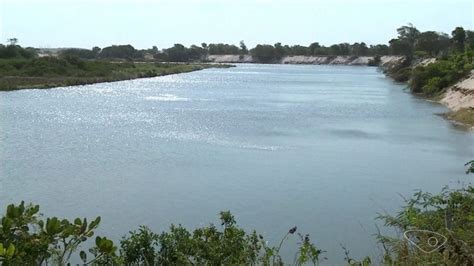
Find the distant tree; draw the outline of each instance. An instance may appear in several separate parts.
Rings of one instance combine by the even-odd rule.
[[[351,47],[351,55],[360,56],[366,56],[368,53],[369,49],[365,43],[363,42],[359,43],[354,43]]]
[[[275,50],[275,58],[279,60],[280,59],[284,56],[286,55],[285,49],[279,41],[277,44],[276,42],[274,46]]]
[[[293,45],[295,46],[291,46],[291,54],[294,55],[310,55],[311,53],[310,49],[308,47],[300,45]]]
[[[16,38],[10,38],[8,39],[7,40],[7,41],[10,46],[14,46],[17,45],[18,41],[18,39]]]
[[[319,51],[317,50],[321,48],[320,44],[317,42],[313,42],[315,43],[311,43],[309,47],[310,53],[312,55],[316,55],[316,52]]]
[[[389,41],[390,47],[390,53],[396,55],[403,55],[408,57],[412,57],[412,47],[410,43],[406,40],[397,39],[393,39]]]
[[[9,40],[10,45],[0,45],[0,58],[8,58],[29,59],[33,58],[37,56],[37,52],[36,49],[30,47],[28,48],[24,48],[16,44],[18,41],[18,39],[14,38],[10,39]]]
[[[271,45],[260,45],[260,44],[251,50],[251,53],[254,59],[255,59],[259,62],[266,63],[270,63],[276,60],[276,53],[275,49],[276,48]]]
[[[100,57],[105,58],[111,58],[130,59],[141,58],[143,57],[143,53],[137,50],[131,45],[111,45],[113,46],[106,47],[102,49],[99,55]]]
[[[419,34],[415,44],[415,51],[421,51],[426,52],[429,56],[434,56],[438,55],[441,51],[445,50],[449,47],[450,43],[449,38],[446,34],[439,33],[432,31],[427,31]]]
[[[466,33],[464,29],[461,27],[456,27],[452,32],[452,41],[455,49],[460,52],[464,51],[464,45],[466,37]]]
[[[190,45],[192,46],[188,49],[188,54],[189,60],[199,61],[200,60],[204,60],[207,54],[207,50],[199,46],[194,45]]]
[[[92,59],[96,58],[97,54],[92,50],[76,48],[71,48],[61,51],[60,55],[64,57],[75,57],[83,59]]]
[[[169,61],[178,62],[185,62],[189,60],[189,56],[188,49],[184,46],[181,44],[174,44],[174,46],[165,50],[166,55],[167,54]]]
[[[329,48],[329,54],[332,55],[340,55],[341,53],[341,49],[339,45],[335,44],[333,46],[332,44]]]
[[[240,50],[242,54],[247,54],[248,52],[248,50],[243,40],[241,40],[240,43]]]
[[[369,48],[369,54],[374,55],[388,55],[390,52],[390,47],[384,44],[379,44],[377,45],[371,45]]]
[[[419,31],[413,24],[409,23],[405,26],[402,26],[399,28],[397,30],[399,36],[397,37],[401,40],[407,41],[412,47],[413,47],[420,33]]]
[[[339,44],[341,55],[349,55],[350,53],[350,44],[348,43],[342,43],[340,44]]]
[[[238,46],[220,43],[217,44],[209,44],[208,46],[209,54],[214,55],[218,55],[229,54],[238,55],[240,52],[240,50]]]
[[[98,56],[101,50],[101,48],[100,48],[96,46],[92,48],[92,52],[96,55],[94,56]]]
[[[466,38],[465,44],[469,49],[474,50],[474,31],[467,30],[466,32],[465,30]]]
[[[420,33],[418,29],[412,24],[408,22],[408,24],[397,29],[398,39],[392,39],[390,42],[391,49],[393,54],[403,55],[407,57],[410,62],[413,57],[414,45]]]
[[[201,42],[201,47],[207,49],[208,46],[207,43],[203,42],[202,44]]]

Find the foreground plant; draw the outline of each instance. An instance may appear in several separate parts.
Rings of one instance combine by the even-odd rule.
[[[171,225],[170,230],[157,234],[143,226],[123,237],[118,248],[111,240],[99,236],[95,237],[95,245],[86,252],[82,249],[79,253],[84,265],[286,265],[280,253],[287,239],[294,235],[298,236],[299,240],[296,254],[291,264],[296,265],[318,264],[327,258],[322,257],[324,251],[316,247],[310,240],[309,236],[298,233],[296,227],[291,228],[284,236],[278,246],[269,246],[263,236],[254,231],[247,233],[237,225],[235,218],[229,211],[220,212],[220,227],[213,224],[190,231],[180,225]],[[438,195],[419,191],[410,199],[406,201],[406,206],[394,216],[386,214],[377,217],[385,222],[386,226],[394,228],[398,233],[398,237],[378,235],[379,242],[385,250],[378,264],[391,265],[474,265],[474,187],[468,186],[460,189],[450,190],[446,188]],[[79,249],[82,244],[92,237],[100,222],[100,216],[88,224],[87,219],[76,218],[73,222],[55,217],[42,219],[37,205],[26,205],[22,202],[17,206],[9,205],[0,223],[0,265],[40,265],[44,264],[65,265],[69,263],[72,255]],[[351,258],[347,249],[343,247],[347,265],[362,266],[372,265],[372,260],[369,256],[360,261]],[[474,173],[474,160],[466,164],[468,173]],[[409,237],[407,233],[415,233]]]
[[[396,229],[401,237],[396,238],[379,235],[379,240],[385,249],[385,261],[411,265],[429,262],[433,264],[454,265],[474,265],[474,187],[469,186],[459,189],[452,189],[444,188],[441,193],[436,195],[420,191],[416,192],[412,198],[406,201],[407,205],[395,216],[381,214],[378,218],[384,221],[385,225]],[[466,174],[474,173],[474,160],[466,163],[467,168]],[[412,239],[409,238],[412,233]]]
[[[0,262],[4,265],[37,265],[46,264],[50,262],[58,265],[65,265],[70,259],[72,254],[79,248],[80,244],[93,237],[94,231],[98,226],[100,222],[100,217],[95,218],[92,222],[88,223],[86,218],[83,219],[77,218],[72,222],[66,219],[59,219],[56,217],[48,218],[45,220],[41,219],[38,205],[26,205],[23,201],[17,206],[12,204],[7,207],[6,214],[1,218],[0,233]],[[92,261],[105,255],[113,256],[116,249],[111,241],[105,238],[97,237],[96,242],[94,257]],[[81,256],[85,252],[81,250]]]
[[[79,250],[79,256],[85,265],[235,265],[284,265],[283,261],[279,253],[283,244],[288,237],[296,232],[296,227],[291,228],[278,247],[269,247],[263,237],[254,231],[247,233],[237,226],[234,216],[229,212],[220,212],[221,227],[212,224],[206,227],[198,228],[191,232],[180,225],[171,225],[169,231],[158,234],[153,233],[149,228],[142,226],[136,231],[132,231],[120,241],[120,249],[110,240],[104,237],[96,236],[95,245],[87,251]],[[72,222],[66,219],[60,219],[56,217],[41,219],[38,205],[26,205],[23,201],[17,206],[12,204],[7,207],[6,214],[1,218],[0,233],[0,265],[40,265],[44,264],[65,265],[69,263],[72,255],[77,252],[81,245],[92,237],[100,222],[100,216],[88,223],[86,218],[82,219],[77,218]],[[300,238],[299,248],[293,264],[300,265],[309,263],[318,264],[323,251],[319,249],[310,241],[309,236],[298,234]]]
[[[142,227],[137,231],[130,232],[129,236],[122,239],[121,244],[121,256],[123,264],[132,265],[210,265],[284,265],[283,261],[279,253],[284,241],[291,235],[296,232],[296,227],[290,229],[283,239],[279,247],[269,247],[263,237],[255,231],[248,233],[237,226],[234,216],[228,211],[220,213],[221,227],[212,224],[206,227],[198,228],[191,232],[180,225],[171,225],[169,232],[163,232],[159,235],[152,232],[146,227]],[[308,235],[300,236],[299,250],[293,264],[302,265],[307,263],[318,264],[320,259],[320,255],[323,251],[317,248],[310,240]]]

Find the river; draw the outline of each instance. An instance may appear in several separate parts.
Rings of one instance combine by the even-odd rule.
[[[341,244],[347,247],[354,258],[381,253],[375,241],[375,216],[381,212],[393,213],[404,204],[401,195],[410,196],[416,188],[438,193],[444,185],[455,187],[470,180],[464,173],[464,163],[474,158],[474,134],[459,128],[435,114],[447,111],[443,106],[412,96],[402,84],[397,84],[372,67],[348,66],[274,65],[243,64],[231,69],[212,69],[177,75],[45,90],[24,90],[0,93],[0,211],[4,211],[6,204],[23,200],[38,203],[46,216],[77,217],[103,216],[99,233],[117,240],[128,231],[144,224],[156,231],[165,230],[172,223],[180,223],[190,228],[218,222],[218,211],[231,210],[242,228],[259,230],[274,245],[295,224],[301,233],[309,233],[316,245],[326,251],[327,263],[341,263],[344,256]],[[291,244],[283,248],[285,257],[292,258],[294,250]]]

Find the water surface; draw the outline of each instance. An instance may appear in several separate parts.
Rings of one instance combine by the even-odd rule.
[[[22,200],[40,203],[44,215],[102,217],[101,233],[116,239],[142,223],[157,231],[165,230],[170,223],[180,223],[190,228],[217,222],[218,211],[231,210],[243,228],[260,230],[275,246],[290,227],[297,225],[300,232],[309,233],[316,244],[325,250],[330,263],[341,263],[343,256],[341,244],[345,245],[355,258],[380,252],[373,237],[376,212],[393,212],[401,206],[402,200],[398,193],[407,196],[419,188],[437,193],[444,185],[455,186],[468,180],[464,174],[463,163],[474,158],[474,134],[459,129],[434,114],[446,111],[444,107],[416,98],[405,92],[404,85],[396,84],[374,68],[342,66],[244,65],[229,69],[209,69],[192,73],[145,79],[45,90],[25,90],[0,93],[0,210],[4,210],[5,204]],[[293,249],[285,249],[285,256],[293,258]]]

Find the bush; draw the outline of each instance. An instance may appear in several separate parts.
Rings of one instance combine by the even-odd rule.
[[[317,264],[326,258],[322,257],[324,251],[316,247],[310,240],[309,236],[297,233],[297,227],[290,228],[284,236],[278,246],[268,246],[263,236],[254,231],[247,233],[237,225],[235,218],[229,211],[220,212],[220,226],[211,225],[190,231],[180,225],[171,225],[170,230],[157,234],[143,226],[136,231],[132,231],[120,241],[120,249],[110,240],[104,237],[96,236],[94,245],[88,252],[80,251],[79,255],[85,264],[108,265],[283,265],[280,251],[285,241],[292,235],[297,235],[299,239],[297,252],[294,258],[293,265]],[[435,195],[418,191],[395,216],[385,214],[378,217],[389,227],[396,229],[402,237],[384,236],[379,233],[377,238],[384,250],[381,265],[424,265],[428,263],[435,265],[474,265],[474,187],[468,186],[460,189],[450,190],[446,188],[439,194]],[[53,218],[40,219],[38,205],[26,205],[22,202],[17,206],[9,204],[0,224],[0,265],[39,265],[51,263],[57,265],[65,265],[81,245],[92,237],[100,222],[100,216],[88,224],[87,219],[76,218],[73,222],[63,219]],[[445,238],[445,242],[434,249],[427,235],[417,235],[409,240],[404,236],[407,231],[431,232]],[[349,251],[343,247],[346,261],[350,265],[371,265],[371,260],[368,256],[360,262],[349,257]],[[468,168],[465,174],[474,173],[474,160],[465,164]],[[422,250],[433,249],[431,253]],[[88,254],[94,256],[90,260]]]
[[[458,54],[450,56],[445,59],[441,59],[434,63],[424,66],[419,66],[414,69],[411,76],[410,86],[412,91],[416,93],[423,93],[428,96],[437,94],[442,91],[442,89],[456,82],[471,71],[473,67],[469,54],[465,53],[463,54]]]
[[[368,65],[369,66],[379,66],[381,61],[381,57],[379,55],[375,55],[377,56],[374,56],[374,58],[369,60]]]
[[[429,79],[427,84],[423,86],[422,90],[424,94],[428,96],[432,96],[438,93],[442,88],[442,79],[439,77],[436,77]]]
[[[397,70],[390,74],[390,75],[395,81],[400,82],[405,82],[409,80],[411,76],[412,72],[412,68],[410,67],[405,67]]]
[[[21,70],[24,75],[31,76],[40,76],[63,75],[67,75],[70,65],[66,60],[53,57],[41,57],[43,58],[38,58],[31,61],[26,64]]]
[[[72,222],[66,219],[59,219],[56,217],[48,218],[45,220],[39,218],[39,205],[26,205],[22,202],[17,206],[12,204],[7,207],[6,214],[1,218],[0,233],[0,263],[4,265],[37,265],[48,264],[48,260],[57,265],[65,265],[81,243],[85,242],[94,235],[94,231],[100,223],[100,216],[89,223],[84,219],[77,218]],[[96,258],[106,255],[111,256],[115,254],[115,248],[112,241],[105,238],[96,237],[96,245],[93,249],[93,253]],[[81,251],[81,257],[86,256],[84,251]]]
[[[37,56],[35,49],[31,48],[22,48],[21,46],[17,45],[11,45],[3,46],[5,45],[0,45],[0,58],[9,59],[14,59],[12,58],[21,59],[29,59],[33,58]]]

